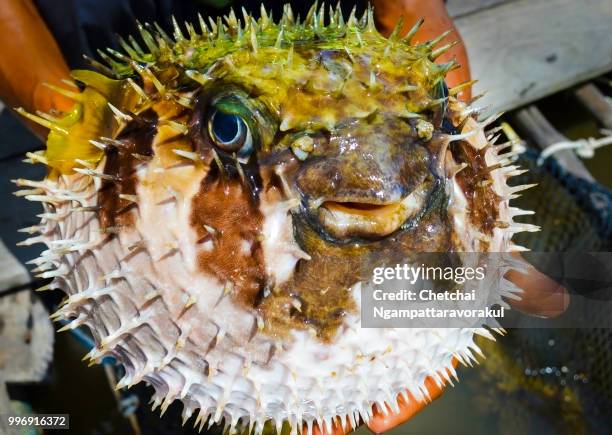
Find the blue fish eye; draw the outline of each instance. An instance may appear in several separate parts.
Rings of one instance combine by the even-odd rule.
[[[238,115],[223,112],[219,110],[215,110],[209,119],[208,126],[210,137],[216,146],[227,152],[235,152],[241,155],[248,154],[252,147],[252,137],[248,126],[244,120]]]
[[[212,130],[217,140],[223,143],[231,143],[238,139],[239,139],[241,131],[244,127],[244,121],[236,115],[223,113],[224,112],[217,112],[213,115],[212,124]]]

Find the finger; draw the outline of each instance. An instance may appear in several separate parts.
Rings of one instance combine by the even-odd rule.
[[[506,274],[506,278],[522,289],[521,300],[515,300],[509,299],[508,302],[512,307],[527,314],[548,318],[557,316],[563,313],[567,308],[569,304],[569,295],[566,288],[536,269],[536,268],[529,264],[526,273],[512,270]],[[516,256],[522,258],[517,252]]]
[[[59,111],[60,112],[68,112],[74,107],[75,101],[72,99],[63,95],[41,83],[36,86],[34,90],[34,96],[33,96],[36,107],[36,109],[45,112]],[[66,88],[63,84],[62,85],[59,79],[53,81],[53,83],[49,82],[44,82],[56,85],[61,88]],[[78,89],[66,89],[73,92],[79,92]]]
[[[428,391],[430,398],[424,401],[416,399],[408,390],[408,402],[404,399],[403,395],[398,395],[398,400],[399,412],[395,413],[387,406],[387,414],[384,413],[375,406],[373,418],[369,421],[367,425],[370,430],[375,433],[381,433],[389,430],[407,421],[423,409],[432,401],[441,396],[445,386],[439,386],[431,377],[427,377],[424,384]],[[454,357],[451,363],[455,368],[458,362]]]

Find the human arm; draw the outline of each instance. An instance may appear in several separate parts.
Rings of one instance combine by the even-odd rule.
[[[70,109],[73,102],[43,85],[45,83],[60,85],[62,79],[69,79],[69,69],[55,40],[31,0],[4,0],[0,12],[0,33],[4,35],[3,42],[0,46],[0,98],[9,108],[22,107],[32,113],[38,110],[47,112],[55,110],[65,111]],[[28,125],[41,139],[47,131],[40,126]]]

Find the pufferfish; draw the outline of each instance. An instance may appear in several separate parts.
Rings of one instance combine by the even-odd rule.
[[[400,394],[407,400],[425,400],[427,377],[441,385],[455,376],[454,359],[469,365],[479,351],[473,334],[492,335],[483,328],[361,328],[359,286],[370,268],[411,252],[510,252],[522,249],[510,241],[515,232],[538,230],[512,218],[529,213],[508,204],[525,186],[508,187],[506,179],[523,172],[511,163],[511,144],[494,145],[493,117],[479,122],[477,111],[455,97],[466,85],[448,90],[443,79],[457,64],[434,62],[450,45],[437,47],[446,34],[427,43],[411,44],[420,22],[403,38],[397,29],[388,39],[377,32],[371,8],[361,18],[314,6],[302,21],[286,5],[281,19],[275,22],[262,7],[260,18],[229,16],[174,28],[173,38],[157,26],[139,25],[140,39],[119,40],[123,50],[100,53],[106,64],[92,61],[97,71],[72,71],[78,90],[55,89],[76,101],[72,111],[61,116],[22,114],[50,128],[46,151],[28,156],[50,168],[44,181],[16,180],[27,199],[41,201],[45,208],[40,225],[25,231],[41,233],[24,242],[48,245],[36,264],[41,277],[53,279],[47,288],[62,289],[68,296],[54,318],[70,322],[65,328],[89,327],[97,346],[86,356],[94,362],[111,355],[126,369],[118,388],[144,381],[154,387],[153,403],[164,410],[174,401],[182,401],[184,421],[196,413],[195,425],[222,423],[234,430],[238,425],[260,433],[267,422],[310,434],[315,424],[328,430],[334,424],[356,426],[372,417],[374,408],[397,410]],[[510,297],[520,290],[501,278],[498,292]]]

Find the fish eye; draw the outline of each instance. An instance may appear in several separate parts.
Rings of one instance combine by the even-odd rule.
[[[224,112],[220,110],[214,110],[208,121],[208,131],[211,139],[217,147],[224,151],[231,153],[236,153],[242,157],[246,157],[252,150],[253,142],[251,133],[248,125],[243,118],[238,115]]]

